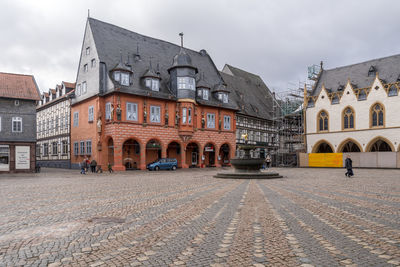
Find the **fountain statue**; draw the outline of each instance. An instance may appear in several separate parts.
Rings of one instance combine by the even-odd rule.
[[[264,163],[264,158],[251,158],[250,151],[256,149],[255,145],[248,144],[248,136],[246,132],[246,134],[242,134],[241,138],[245,140],[245,144],[237,146],[239,149],[244,151],[244,155],[241,157],[238,156],[230,160],[231,165],[235,168],[234,172],[224,172],[218,173],[213,177],[218,178],[225,178],[248,179],[263,179],[282,178],[282,176],[275,172],[261,172],[260,170]]]

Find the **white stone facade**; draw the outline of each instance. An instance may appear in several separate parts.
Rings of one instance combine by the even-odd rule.
[[[396,96],[389,96],[387,90],[377,74],[375,79],[370,88],[366,100],[358,100],[354,89],[348,81],[338,104],[331,104],[331,100],[324,86],[316,98],[314,107],[307,107],[306,112],[306,129],[307,151],[309,153],[316,152],[317,147],[321,142],[325,142],[331,145],[333,152],[342,152],[343,145],[349,140],[359,145],[362,152],[370,152],[372,144],[378,139],[383,140],[388,143],[394,153],[400,150],[400,97],[398,92]],[[380,103],[384,108],[384,126],[371,127],[371,107],[376,103]],[[346,107],[350,107],[355,111],[354,122],[354,129],[343,129],[343,112]],[[329,117],[329,130],[320,132],[318,126],[318,119],[317,117],[322,110],[326,111]]]

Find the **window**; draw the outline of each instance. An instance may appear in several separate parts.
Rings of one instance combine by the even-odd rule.
[[[187,116],[187,108],[182,108],[182,124],[186,124]]]
[[[94,108],[93,106],[89,106],[88,111],[88,120],[89,122],[93,122],[94,118]]]
[[[358,98],[359,101],[366,100],[367,98],[367,97],[366,93],[364,89],[363,89],[359,91]]]
[[[61,131],[64,127],[64,115],[61,116],[60,125],[60,126]]]
[[[78,84],[77,87],[76,92],[76,96],[80,96],[81,94],[81,84]]]
[[[209,100],[209,90],[207,89],[203,89],[203,99],[205,100]]]
[[[55,130],[58,130],[59,122],[59,118],[60,117],[56,116],[55,121]]]
[[[388,91],[388,96],[396,96],[398,95],[398,91],[396,86],[394,85],[395,84],[391,85]]]
[[[159,91],[159,80],[156,79],[152,79],[152,85],[151,89],[154,91]]]
[[[186,89],[195,90],[195,79],[191,77],[178,77],[178,89]]]
[[[85,94],[86,94],[87,90],[87,84],[85,80],[82,84],[82,95]]]
[[[74,154],[75,156],[79,155],[79,143],[78,142],[74,142]]]
[[[374,127],[384,126],[384,109],[382,105],[380,104],[374,104],[371,110],[371,126]]]
[[[349,107],[345,109],[343,115],[343,129],[354,129],[354,111]]]
[[[150,106],[150,122],[156,123],[160,123],[160,107],[158,106]]]
[[[12,117],[12,132],[22,132],[22,118],[20,117]]]
[[[0,118],[0,133],[2,129],[1,118],[0,116]]]
[[[84,155],[85,153],[85,141],[80,141],[80,155]]]
[[[92,151],[92,144],[91,140],[87,140],[86,143],[86,153],[87,155],[91,155]]]
[[[197,91],[197,95],[198,97],[202,97],[203,95],[203,90],[202,89],[198,89]]]
[[[226,116],[225,114],[224,119],[224,130],[230,130],[231,128],[231,118],[230,116]]]
[[[53,155],[57,155],[58,153],[58,143],[56,142],[52,142],[52,153]]]
[[[92,68],[96,67],[96,61],[97,60],[93,59],[91,61],[91,66]]]
[[[74,112],[73,119],[73,125],[74,127],[78,127],[79,125],[79,112]]]
[[[62,154],[68,154],[68,142],[64,140],[63,142],[62,140]]]
[[[128,86],[129,86],[130,82],[129,84],[129,73],[121,73],[121,82],[120,80],[121,85]]]
[[[65,118],[65,129],[68,129],[68,115],[66,115]]]
[[[188,110],[188,124],[191,124],[192,122],[192,110],[190,107]]]
[[[207,113],[207,128],[215,128],[215,114],[213,113]]]
[[[223,98],[223,103],[228,103],[228,94],[226,93],[224,93],[222,94]]]
[[[49,128],[50,130],[53,129],[54,125],[54,118],[52,118],[50,123]]]
[[[44,143],[43,146],[43,155],[46,156],[50,153],[49,152],[48,143]]]
[[[329,118],[327,112],[323,111],[321,111],[318,116],[318,130],[321,131],[328,131],[328,120]]]
[[[114,74],[114,80],[119,82],[120,80],[120,74],[122,74],[118,71],[115,71]]]
[[[109,102],[107,102],[105,106],[105,119],[107,120],[111,120],[111,103]]]
[[[85,64],[84,67],[84,71],[85,73],[88,72],[88,64]]]
[[[332,102],[330,103],[335,104],[339,104],[340,100],[339,102],[339,98],[336,94],[332,99]]]
[[[90,47],[87,47],[86,50],[86,55],[90,55]]]
[[[126,118],[127,120],[136,121],[138,120],[137,115],[137,104],[135,103],[131,103],[127,102],[126,105],[126,109],[127,113],[126,114]]]

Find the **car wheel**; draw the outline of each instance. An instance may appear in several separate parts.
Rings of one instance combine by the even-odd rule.
[[[172,166],[172,170],[176,170],[176,166],[174,166],[176,165]]]
[[[157,166],[154,168],[157,172],[159,170],[159,166]]]

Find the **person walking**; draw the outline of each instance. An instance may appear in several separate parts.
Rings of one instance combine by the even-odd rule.
[[[96,169],[97,163],[94,158],[90,163],[91,172],[94,173],[96,173]]]
[[[84,159],[80,164],[81,172],[79,173],[83,174],[86,174],[85,169],[86,171],[86,159]]]
[[[266,163],[266,167],[269,168],[270,168],[271,162],[271,156],[268,154],[265,161]]]
[[[350,178],[351,177],[354,175],[352,168],[352,161],[349,154],[348,156],[347,154],[345,162],[345,168],[347,169],[347,173],[346,171],[345,176]]]
[[[113,171],[112,166],[109,162],[108,165],[108,169],[109,173],[112,173]]]

